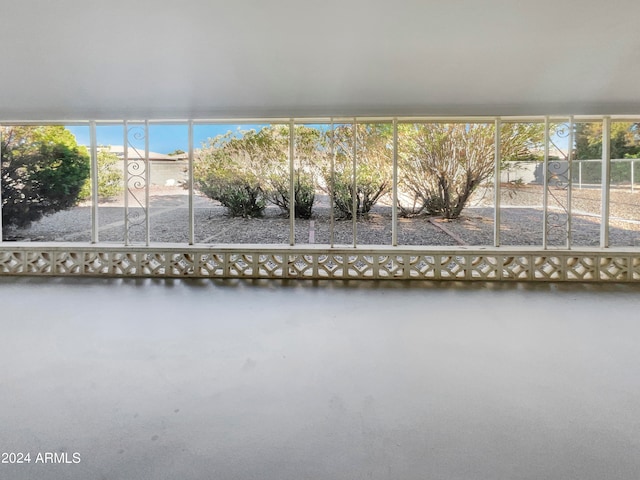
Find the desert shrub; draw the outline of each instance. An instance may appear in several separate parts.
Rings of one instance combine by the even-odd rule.
[[[441,216],[448,219],[458,218],[475,189],[495,173],[495,152],[494,148],[495,132],[493,124],[452,124],[431,123],[427,124],[402,125],[402,141],[399,146],[399,185],[404,201],[399,203],[399,211],[406,216],[422,213]],[[542,125],[513,123],[504,123],[501,132],[501,148],[503,161],[514,161],[530,155],[530,149],[539,143],[542,133]]]
[[[194,179],[200,191],[206,195],[221,202],[232,216],[262,216],[267,201],[279,207],[285,213],[289,213],[290,197],[289,127],[281,125],[266,126],[258,131],[252,130],[241,132],[241,136],[237,137],[230,133],[212,139],[197,155]],[[320,135],[318,131],[307,127],[299,126],[296,130],[296,150],[295,161],[298,167],[294,169],[294,200],[295,216],[299,218],[310,218],[315,198],[316,183],[314,170],[311,166],[314,149]]]
[[[283,213],[288,213],[290,208],[289,143],[289,126],[272,126],[263,128],[259,133],[265,136],[261,148],[263,152],[263,163],[268,171],[264,188],[269,201],[280,208]],[[319,130],[304,126],[295,126],[294,181],[294,214],[296,218],[308,219],[312,216],[312,212],[317,184],[314,166],[319,152],[318,148],[322,139]]]
[[[201,192],[210,198],[218,201],[227,208],[229,216],[246,218],[255,217],[259,217],[263,215],[266,204],[263,192],[260,186],[245,176],[216,176],[214,172],[213,174],[205,178],[201,178],[197,180],[198,187]]]
[[[353,153],[354,129],[352,125],[341,125],[335,128],[333,132],[326,132],[328,145],[333,138],[335,156],[333,176],[328,160],[323,161],[321,166],[324,188],[330,196],[340,216],[344,218],[352,218],[355,198],[355,216],[365,216],[378,201],[383,196],[391,190],[391,152],[389,144],[391,136],[391,129],[386,125],[378,125],[358,124],[355,132],[357,145],[355,177],[356,183],[354,191]]]
[[[242,139],[233,138],[231,132],[211,140],[196,156],[194,167],[194,179],[197,187],[205,196],[218,201],[227,208],[229,216],[252,217],[259,217],[263,215],[266,204],[265,196],[262,185],[261,167],[257,161],[240,148]]]
[[[46,215],[74,206],[77,202],[80,191],[89,175],[90,167],[89,157],[85,148],[78,146],[73,135],[62,126],[2,127],[1,187],[2,191],[2,221],[4,225],[24,227]]]
[[[315,183],[312,174],[295,169],[294,174],[294,214],[296,218],[311,219],[313,206],[315,199]],[[290,187],[288,173],[286,177],[281,174],[274,174],[269,177],[269,188],[267,192],[267,197],[270,202],[278,206],[283,213],[288,213],[289,209]]]
[[[252,185],[242,179],[237,179],[234,181],[220,183],[212,187],[217,192],[209,196],[218,200],[224,206],[228,209],[228,214],[233,217],[241,217],[245,218],[258,217],[262,216],[266,205],[263,196],[262,190],[258,187]]]

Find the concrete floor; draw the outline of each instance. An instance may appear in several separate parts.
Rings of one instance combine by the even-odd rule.
[[[640,286],[526,285],[521,284],[244,282],[0,278],[0,452],[31,452],[31,464],[0,464],[0,478],[13,480],[162,479],[324,480],[341,479],[599,479],[640,479]],[[38,452],[80,453],[79,464],[35,464]]]

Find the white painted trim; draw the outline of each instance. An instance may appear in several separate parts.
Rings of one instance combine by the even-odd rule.
[[[494,247],[500,247],[501,204],[501,163],[502,159],[501,148],[501,119],[495,119],[494,146],[495,163],[494,178]]]
[[[250,245],[200,246],[187,247],[173,244],[131,247],[67,243],[63,244],[42,243],[37,245],[5,242],[0,247],[0,276],[47,276],[201,278],[286,279],[424,280],[491,281],[586,282],[629,282],[640,283],[640,251],[636,249],[587,249],[542,251],[528,248],[478,248],[424,247],[402,248],[385,246],[349,247],[330,248],[309,245],[292,247],[282,246]]]
[[[393,124],[393,153],[392,176],[392,246],[398,246],[398,124],[397,119],[394,119]]]
[[[91,120],[90,125],[90,158],[91,164],[90,168],[91,176],[91,199],[92,203],[91,210],[91,219],[92,223],[91,228],[91,235],[92,243],[99,243],[99,237],[99,169],[97,155],[97,141],[96,122]]]
[[[290,119],[289,124],[289,182],[290,180],[289,189],[289,224],[290,229],[289,236],[289,243],[291,246],[295,245],[295,124],[293,119]]]
[[[549,126],[550,122],[549,117],[545,117],[544,122],[544,152],[543,175],[543,231],[542,236],[543,248],[545,251],[548,247],[548,217],[549,211],[548,206],[549,172],[548,173],[549,157],[549,147],[550,137]]]
[[[188,197],[189,221],[189,244],[192,245],[195,243],[195,221],[194,198],[194,149],[193,142],[194,144],[193,129],[193,122],[189,120],[188,125],[188,176],[189,174],[188,183],[188,187],[189,193]]]
[[[602,187],[601,204],[600,246],[601,248],[605,248],[609,247],[609,216],[610,210],[609,206],[610,200],[610,183],[611,161],[610,143],[611,137],[611,119],[608,117],[604,117],[602,131],[602,159],[601,182]]]
[[[357,248],[357,151],[358,147],[357,136],[357,129],[358,123],[355,117],[353,118],[352,131],[353,132],[352,137],[353,159],[352,198],[352,225],[353,247]]]

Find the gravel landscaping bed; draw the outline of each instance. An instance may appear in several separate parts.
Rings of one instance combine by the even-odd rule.
[[[492,190],[488,189],[477,193],[459,219],[450,221],[422,216],[398,219],[398,245],[493,245],[494,214]],[[289,219],[275,206],[266,207],[264,218],[248,219],[227,217],[221,204],[200,196],[194,198],[196,243],[214,244],[241,243],[289,244]],[[501,197],[501,245],[542,245],[542,187],[528,185],[516,188],[504,188]],[[177,188],[151,187],[149,218],[152,242],[188,243],[188,197],[185,191]],[[11,239],[33,241],[91,241],[91,207],[86,204],[45,217],[27,229],[14,229],[4,233]],[[611,189],[611,246],[640,246],[640,193],[632,193],[627,190]],[[574,189],[572,196],[572,237],[574,246],[599,246],[601,190],[597,189]],[[375,205],[368,217],[357,220],[356,235],[358,245],[391,245],[392,214],[390,205]],[[309,220],[295,219],[295,244],[329,244],[331,221],[327,196],[318,195],[313,217]],[[99,211],[100,241],[123,243],[124,234],[124,204],[121,200],[100,204]],[[353,245],[353,223],[349,220],[334,219],[334,245]],[[566,226],[550,229],[550,245],[563,246]],[[554,195],[566,200],[566,191],[551,191],[550,211],[560,213],[561,224],[563,219],[561,210],[555,208]],[[131,242],[144,242],[144,222],[139,228],[131,228]],[[131,208],[129,214],[143,218],[141,209]]]

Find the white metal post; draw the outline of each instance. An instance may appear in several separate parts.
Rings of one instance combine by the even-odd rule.
[[[569,119],[569,133],[568,142],[567,163],[568,161],[567,170],[567,225],[566,248],[571,250],[572,242],[572,170],[574,134],[574,119],[572,115]]]
[[[392,246],[398,246],[398,211],[397,213],[398,205],[398,127],[397,118],[393,118],[393,162],[392,185]]]
[[[609,248],[609,212],[610,190],[611,153],[610,151],[611,121],[610,117],[606,116],[603,118],[602,137],[602,150],[601,201],[601,215],[600,238],[600,247],[605,248]]]
[[[352,128],[353,134],[353,172],[352,191],[352,211],[353,233],[353,247],[355,248],[357,245],[357,126],[356,119],[354,116]]]
[[[496,247],[500,246],[500,234],[501,212],[501,119],[497,118],[495,121],[494,144],[495,155],[494,188],[494,246]]]
[[[544,152],[543,175],[543,249],[547,249],[547,241],[548,199],[548,174],[549,152],[549,117],[546,115],[544,122]]]
[[[91,243],[99,243],[99,212],[98,208],[99,200],[99,195],[98,190],[99,180],[97,154],[97,145],[96,122],[91,120],[90,125],[90,146],[91,176],[91,198],[92,202],[91,211]]]
[[[123,125],[123,146],[124,144],[123,153],[124,181],[124,242],[125,246],[129,245],[129,179],[128,156],[129,141],[128,138],[128,124],[127,120],[124,120]]]
[[[634,193],[634,184],[635,176],[634,172],[635,162],[632,158],[630,161],[631,179],[631,193]]]
[[[189,211],[189,245],[193,245],[195,242],[195,226],[194,203],[194,157],[193,134],[193,121],[189,119],[188,126],[188,173],[189,201],[188,205]]]
[[[291,246],[295,245],[295,165],[294,161],[295,155],[295,137],[294,128],[295,126],[294,119],[290,119],[289,126],[289,174],[290,178],[289,195],[290,237],[290,244]]]
[[[151,180],[150,171],[151,167],[149,159],[149,121],[145,120],[145,183],[145,209],[146,211],[145,222],[146,235],[145,242],[148,247],[150,243],[150,188]]]
[[[331,183],[329,191],[330,191],[330,247],[333,248],[335,240],[335,213],[334,208],[335,186],[335,149],[334,145],[335,129],[333,118],[331,118],[331,128],[330,151],[330,155]]]

